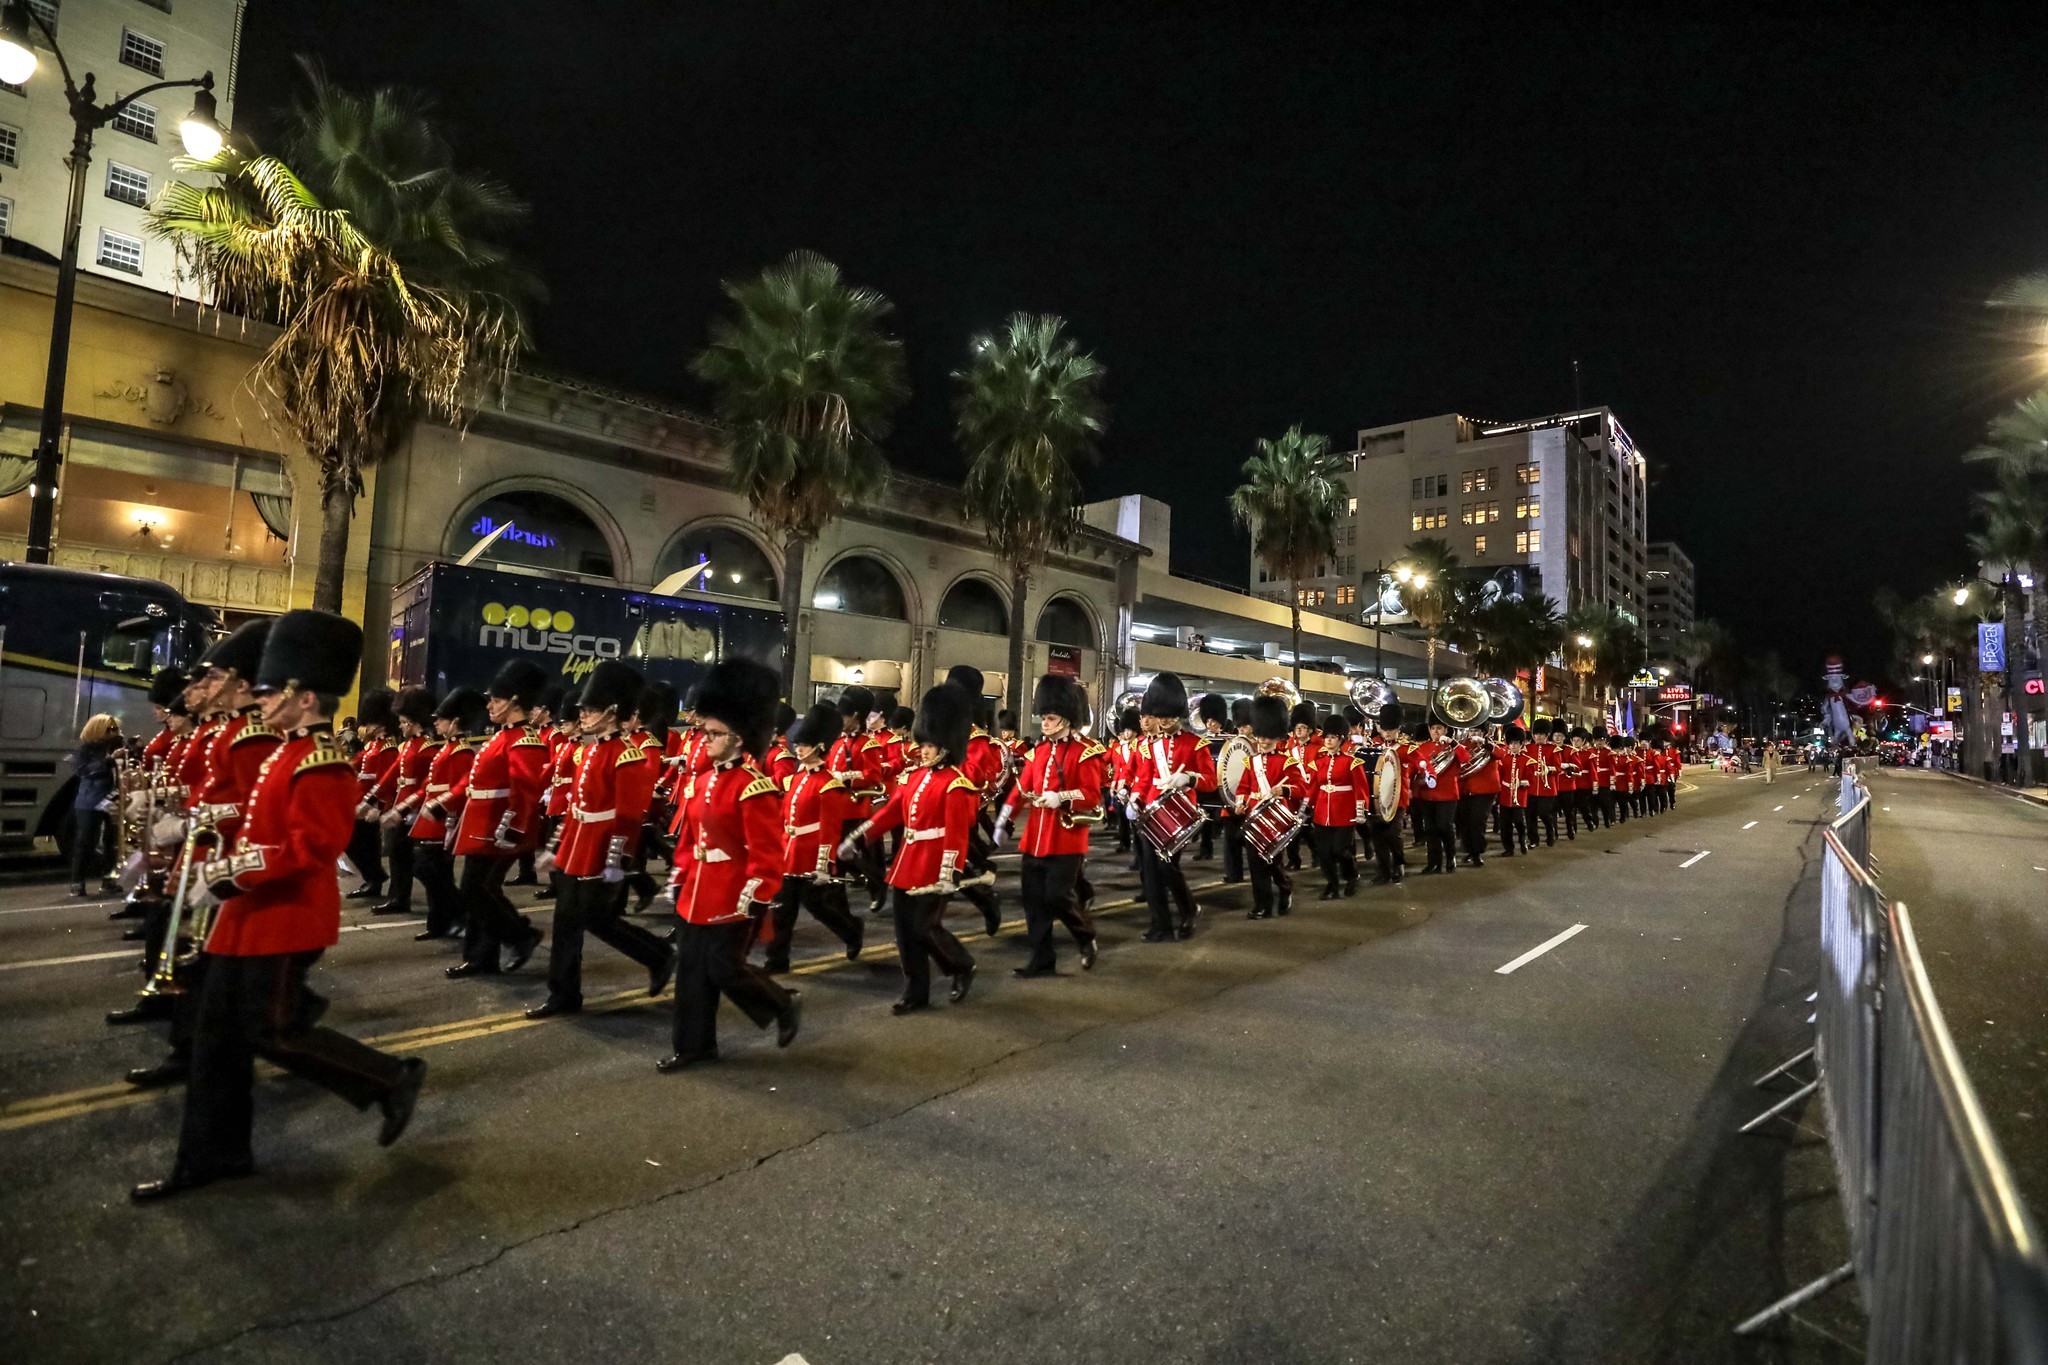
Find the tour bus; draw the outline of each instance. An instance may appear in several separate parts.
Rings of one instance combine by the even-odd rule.
[[[189,671],[221,625],[212,610],[188,603],[177,591],[159,582],[106,573],[24,564],[0,564],[0,851],[27,851],[36,840],[47,839],[68,851],[75,776],[68,763],[86,719],[103,712],[119,717],[124,736],[148,738],[157,727],[146,694],[151,676],[166,667]]]
[[[387,675],[392,688],[422,684],[441,696],[457,685],[483,689],[507,659],[526,656],[567,687],[576,687],[602,658],[621,658],[649,679],[670,681],[683,696],[715,660],[747,656],[779,670],[783,638],[781,612],[740,604],[668,596],[528,572],[511,572],[434,561],[393,590]]]

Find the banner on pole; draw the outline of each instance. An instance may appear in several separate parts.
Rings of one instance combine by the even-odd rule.
[[[2005,668],[2005,628],[2002,622],[1980,622],[1978,626],[1978,667],[1981,672],[2003,672]]]

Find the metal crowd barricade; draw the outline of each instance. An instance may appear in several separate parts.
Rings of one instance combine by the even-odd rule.
[[[1750,1132],[1817,1090],[1822,1100],[1849,1234],[1850,1260],[1736,1327],[1751,1334],[1853,1276],[1869,1321],[1865,1353],[1871,1362],[2048,1365],[2048,1259],[1968,1079],[1929,984],[1906,908],[1888,904],[1868,871],[1870,799],[1851,770],[1841,784],[1842,813],[1824,833],[1821,906],[1821,981],[1815,996],[1815,1047],[1760,1079],[1760,1085],[1812,1057],[1817,1077],[1743,1127]]]

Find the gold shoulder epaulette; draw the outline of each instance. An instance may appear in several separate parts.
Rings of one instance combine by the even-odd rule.
[[[513,747],[523,747],[527,746],[548,747],[547,742],[529,731],[521,738],[515,741]]]
[[[251,719],[231,742],[231,747],[250,739],[269,738],[274,739],[279,738],[278,732],[260,720]]]
[[[764,775],[754,774],[753,779],[742,791],[740,800],[750,799],[765,794],[779,794],[779,789],[773,779]]]
[[[828,776],[828,780],[817,789],[821,793],[835,789],[847,790],[847,784],[838,778]]]
[[[958,790],[965,790],[979,795],[981,788],[964,775],[957,775],[952,783],[948,786],[947,791]]]
[[[620,765],[642,761],[645,757],[645,751],[635,746],[628,745],[623,747],[616,762]]]
[[[295,776],[316,768],[336,765],[353,768],[353,765],[344,751],[327,743],[321,743],[307,753],[294,770]]]
[[[1079,757],[1084,761],[1107,752],[1106,748],[1099,743],[1089,740]]]

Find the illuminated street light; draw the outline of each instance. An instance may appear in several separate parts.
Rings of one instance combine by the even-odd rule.
[[[1953,595],[1953,601],[1955,605],[1960,606],[1967,604],[1969,597],[1969,588],[1967,586],[1956,589]]]

